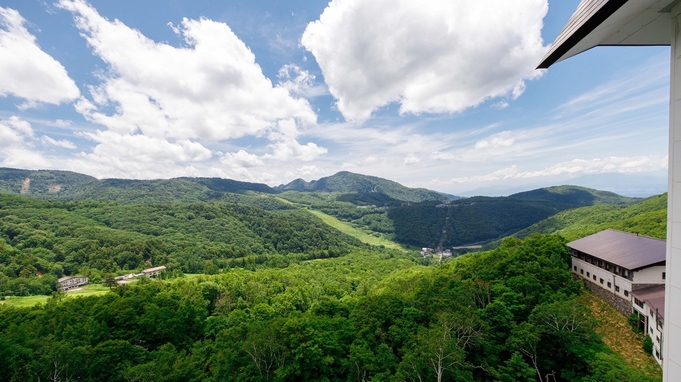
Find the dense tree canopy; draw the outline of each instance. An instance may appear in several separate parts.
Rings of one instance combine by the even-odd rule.
[[[645,381],[649,379],[603,345],[592,329],[592,319],[577,298],[582,288],[570,275],[564,239],[556,236],[532,236],[523,242],[510,238],[494,251],[467,255],[438,268],[421,267],[408,260],[368,252],[256,272],[238,269],[216,276],[148,282],[115,288],[114,292],[98,297],[52,299],[45,305],[27,309],[0,306],[0,356],[5,360],[0,381],[33,379],[107,381],[173,380],[178,381],[290,381],[313,380],[344,381],[382,380],[386,381],[425,380],[448,381]]]

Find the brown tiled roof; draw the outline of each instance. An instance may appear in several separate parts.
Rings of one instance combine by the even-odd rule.
[[[640,300],[644,302],[649,306],[652,311],[657,311],[660,317],[664,318],[664,309],[665,289],[664,285],[659,285],[638,290],[631,292],[633,296]]]
[[[64,281],[66,281],[72,278],[82,278],[86,276],[78,275],[74,275],[72,276],[65,276],[61,278],[58,279],[59,284],[60,283]]]
[[[666,241],[610,229],[570,242],[567,246],[613,264],[631,270],[637,270],[648,266],[665,264],[666,258]]]
[[[146,273],[160,270],[164,270],[167,268],[164,266],[160,266],[156,267],[145,269],[141,272],[143,273]]]

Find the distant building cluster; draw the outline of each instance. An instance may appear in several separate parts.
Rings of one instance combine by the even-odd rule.
[[[73,276],[66,276],[58,279],[58,283],[61,290],[66,290],[77,287],[89,284],[89,280],[88,277],[80,275],[75,275]]]
[[[653,355],[659,364],[663,364],[662,344],[663,338],[666,267],[666,241],[609,229],[566,244],[572,259],[572,273],[585,281],[587,286],[619,311],[627,316],[635,312],[644,327],[645,334],[651,338],[654,346]]]
[[[431,248],[422,248],[421,253],[420,251],[421,255],[425,258],[436,257],[442,262],[445,258],[449,258],[453,257],[451,249],[439,250],[435,250]]]
[[[159,266],[142,270],[141,273],[136,274],[134,273],[129,274],[116,277],[114,278],[118,282],[123,281],[140,277],[152,278],[158,275],[165,270],[166,270],[166,266]]]
[[[75,275],[73,276],[66,276],[58,279],[59,288],[62,290],[66,290],[77,287],[89,284],[89,278],[85,276],[79,275]],[[133,273],[116,277],[114,279],[118,282],[136,278],[139,277],[143,277],[152,278],[157,276],[166,269],[166,266],[160,266],[142,270],[141,273],[137,274]]]

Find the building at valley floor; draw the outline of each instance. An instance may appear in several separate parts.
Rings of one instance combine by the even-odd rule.
[[[126,279],[128,280],[140,277],[154,278],[167,269],[166,266],[157,266],[159,267],[148,268],[143,270],[139,273],[133,273],[125,275],[115,277],[115,280],[120,283],[124,283]]]
[[[637,312],[645,328],[645,332],[653,341],[654,347],[653,354],[661,366],[663,362],[662,343],[666,270],[666,241],[639,235],[608,229],[567,244],[571,260],[572,274],[584,280],[586,285],[597,295],[604,299],[623,314],[628,316],[633,312]]]
[[[89,278],[85,276],[79,275],[75,275],[73,276],[66,276],[58,279],[58,283],[61,290],[65,290],[85,285],[89,284]]]

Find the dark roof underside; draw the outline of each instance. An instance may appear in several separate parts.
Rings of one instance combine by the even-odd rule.
[[[537,68],[540,69],[546,69],[557,61],[578,43],[602,23],[629,0],[583,0],[579,5],[577,9],[559,35]]]
[[[572,242],[568,243],[568,247],[590,255],[618,266],[631,270],[637,270],[649,266],[666,263],[666,241],[609,229]]]

